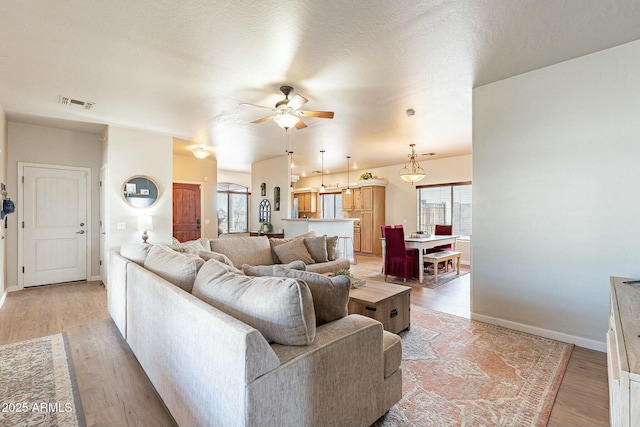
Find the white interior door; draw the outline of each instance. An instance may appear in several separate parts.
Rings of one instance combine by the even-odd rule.
[[[24,166],[23,171],[24,182],[23,195],[23,287],[83,280],[87,280],[87,222],[88,202],[87,197],[88,171],[73,169],[59,169],[51,167]]]
[[[106,219],[107,215],[106,196],[106,192],[107,172],[106,165],[103,165],[100,170],[100,216],[99,220],[100,240],[100,277],[103,284],[107,287],[107,275],[108,251],[106,247],[107,242],[106,235]]]

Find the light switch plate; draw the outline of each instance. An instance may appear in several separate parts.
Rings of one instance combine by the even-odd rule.
[[[117,230],[126,230],[126,222],[118,222],[117,225]]]

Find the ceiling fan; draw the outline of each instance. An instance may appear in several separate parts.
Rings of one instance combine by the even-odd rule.
[[[289,96],[293,91],[293,87],[285,85],[280,87],[280,91],[285,95],[285,99],[281,100],[275,104],[274,108],[248,103],[241,103],[241,105],[256,107],[271,110],[274,114],[261,118],[250,123],[263,123],[273,119],[280,127],[286,130],[292,127],[298,129],[302,129],[308,126],[301,120],[301,117],[309,117],[333,119],[335,112],[323,111],[318,111],[300,110],[301,107],[309,101],[299,94],[294,94],[290,99]]]

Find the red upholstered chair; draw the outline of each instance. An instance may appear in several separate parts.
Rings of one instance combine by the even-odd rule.
[[[401,224],[399,225],[392,226],[388,225],[381,226],[381,237],[385,239],[385,229],[392,228],[399,229],[403,231],[403,225]],[[413,256],[417,256],[418,254],[419,249],[413,248],[406,248],[407,255]]]
[[[404,278],[404,280],[418,277],[418,254],[409,255],[405,246],[404,239],[404,233],[402,229],[388,227],[384,230],[385,234],[386,247],[385,254],[385,282],[388,275]]]

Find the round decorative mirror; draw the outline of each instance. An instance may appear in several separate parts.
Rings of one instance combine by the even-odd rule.
[[[125,181],[122,187],[122,194],[125,201],[133,207],[144,208],[152,206],[156,203],[159,198],[159,189],[157,183],[152,179],[146,176],[138,175],[140,176],[132,176]]]

